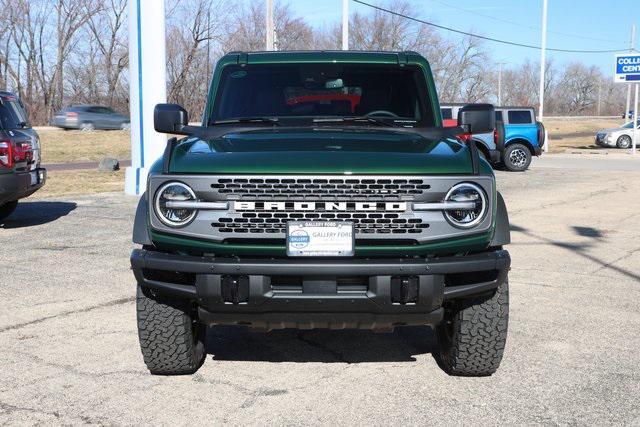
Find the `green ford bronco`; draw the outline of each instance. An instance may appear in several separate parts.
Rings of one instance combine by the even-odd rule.
[[[414,52],[294,52],[230,53],[220,60],[214,72],[201,127],[189,125],[187,112],[178,105],[162,104],[155,108],[155,128],[159,132],[186,137],[169,139],[163,158],[154,163],[136,213],[133,240],[142,247],[133,251],[130,261],[137,281],[137,312],[140,344],[147,368],[154,374],[187,374],[195,372],[206,359],[206,326],[241,325],[264,331],[281,328],[356,328],[383,331],[406,325],[433,325],[439,345],[433,353],[440,366],[453,375],[490,376],[500,365],[507,334],[509,253],[502,248],[511,241],[507,213],[490,165],[479,156],[474,144],[467,144],[465,134],[491,131],[495,124],[493,105],[471,104],[460,111],[457,128],[444,128],[429,62]]]

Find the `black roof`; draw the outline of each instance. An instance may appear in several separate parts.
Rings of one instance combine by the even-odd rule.
[[[333,49],[315,50],[311,49],[309,50],[286,50],[270,51],[266,50],[252,51],[231,51],[227,53],[228,55],[239,54],[286,54],[309,53],[323,53],[340,54],[359,53],[363,53],[375,55],[380,54],[406,54],[421,55],[417,52],[408,50],[404,51],[387,51],[381,50],[377,51],[371,50],[345,50]]]
[[[496,110],[517,109],[534,109],[534,107],[528,106],[494,106]],[[459,107],[464,106],[469,104],[467,103],[441,103],[440,106],[443,107]]]

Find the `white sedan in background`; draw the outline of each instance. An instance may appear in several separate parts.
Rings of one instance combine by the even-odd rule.
[[[604,129],[597,132],[595,140],[596,145],[604,147],[616,147],[626,149],[631,147],[632,145],[633,127],[632,122],[629,122],[617,128]],[[638,120],[638,124],[640,125],[640,120]]]

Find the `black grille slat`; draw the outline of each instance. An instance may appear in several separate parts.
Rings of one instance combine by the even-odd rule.
[[[288,221],[315,221],[320,220],[331,221],[340,220],[354,223],[357,234],[364,233],[388,234],[390,231],[396,234],[415,233],[420,233],[429,228],[429,224],[425,223],[420,219],[413,218],[409,219],[400,218],[398,213],[366,213],[346,212],[326,214],[322,214],[315,212],[279,212],[275,213],[259,213],[260,218],[256,218],[254,213],[244,213],[239,217],[220,218],[220,220],[211,224],[215,228],[224,233],[246,233],[249,228],[251,233],[284,233]]]
[[[220,178],[211,184],[211,188],[228,197],[233,197],[239,199],[289,198],[293,197],[305,199],[312,198],[340,200],[359,199],[365,200],[375,197],[380,200],[412,200],[430,190],[431,186],[422,180],[370,178],[356,179],[323,179],[289,178],[248,179],[240,178]]]
[[[424,200],[426,194],[433,190],[427,178],[375,177],[264,177],[245,176],[213,178],[209,183],[211,189],[222,199],[255,203],[255,209],[238,211],[232,210],[210,224],[220,233],[243,239],[251,238],[246,234],[251,234],[256,238],[264,239],[273,234],[285,234],[288,221],[342,221],[353,222],[359,241],[365,238],[382,238],[386,241],[395,238],[412,238],[408,234],[420,235],[427,232],[429,225],[419,218],[415,218],[412,212],[386,210],[384,202],[403,202],[409,207],[414,200]],[[294,202],[319,202],[318,209],[303,211],[294,209]],[[346,211],[324,209],[321,205],[328,202],[346,202],[348,206]],[[360,202],[371,202],[378,203],[377,209],[372,211],[355,210],[353,204]],[[286,205],[276,210],[266,211],[261,202],[285,202]]]

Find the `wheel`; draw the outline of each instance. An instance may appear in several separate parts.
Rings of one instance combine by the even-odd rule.
[[[507,146],[504,152],[503,161],[506,168],[511,171],[525,171],[530,165],[532,158],[531,153],[525,145],[518,143],[514,143]]]
[[[626,135],[623,135],[618,138],[616,143],[617,147],[622,149],[626,149],[630,148],[632,144],[632,140],[630,136]]]
[[[17,207],[18,203],[18,201],[11,201],[13,202],[8,202],[2,205],[0,205],[0,220],[3,220],[8,217],[14,212]]]
[[[450,375],[463,376],[487,376],[493,374],[498,368],[502,359],[507,336],[508,320],[508,280],[505,280],[492,295],[454,302],[451,306],[445,309],[445,320],[436,329],[439,347],[436,357],[440,366]]]
[[[182,300],[176,300],[163,296],[154,294],[151,290],[137,287],[137,318],[139,341],[145,364],[151,373],[157,375],[180,375],[191,374],[197,371],[204,362],[206,356],[205,349],[205,339],[206,327],[196,320],[190,303]]]
[[[87,123],[82,123],[80,126],[80,130],[84,132],[90,132],[95,130],[95,126],[94,124],[90,122],[85,122]]]
[[[126,122],[121,124],[120,129],[124,131],[129,131],[131,127],[130,128],[130,123]]]

